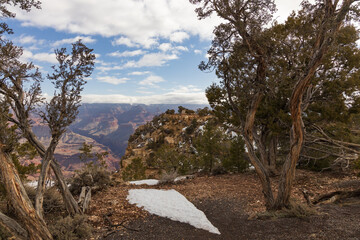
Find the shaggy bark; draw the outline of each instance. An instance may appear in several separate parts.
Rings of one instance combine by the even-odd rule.
[[[289,202],[292,188],[292,184],[295,177],[295,173],[296,165],[300,155],[304,140],[304,127],[302,117],[302,101],[307,90],[310,84],[310,82],[328,49],[332,43],[335,36],[350,9],[350,5],[356,1],[352,0],[344,0],[341,7],[337,12],[336,10],[338,1],[333,2],[329,1],[325,1],[325,15],[317,37],[315,43],[313,54],[307,67],[306,70],[295,86],[290,101],[290,112],[292,120],[292,127],[290,133],[290,151],[283,167],[276,202],[274,206],[275,209],[280,209],[289,206]]]
[[[8,198],[10,199],[11,203],[14,208],[17,215],[21,220],[25,226],[28,233],[29,239],[34,240],[48,239],[52,239],[52,236],[49,231],[44,221],[36,212],[24,188],[15,168],[15,167],[9,158],[5,153],[3,153],[0,145],[0,170],[5,187],[7,191]]]

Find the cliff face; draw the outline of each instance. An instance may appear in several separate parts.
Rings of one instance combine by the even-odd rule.
[[[194,113],[190,114],[183,113],[181,114],[162,114],[156,117],[150,122],[137,128],[134,133],[130,136],[127,148],[125,154],[122,158],[121,165],[122,168],[126,168],[136,158],[141,158],[144,165],[147,166],[146,175],[156,175],[157,170],[151,167],[148,161],[152,159],[150,158],[161,145],[166,144],[176,149],[176,151],[183,153],[192,153],[196,150],[193,145],[193,139],[202,131],[205,124],[212,116],[200,116]]]
[[[70,127],[61,139],[55,153],[58,160],[64,168],[66,174],[70,175],[75,170],[81,167],[79,156],[79,149],[83,143],[92,144],[94,152],[101,152],[106,151],[110,153],[105,159],[110,169],[114,170],[119,168],[120,158],[125,154],[125,150],[127,146],[129,137],[134,132],[136,128],[152,120],[154,116],[162,113],[169,109],[177,109],[177,105],[167,105],[163,104],[157,105],[142,105],[120,104],[84,104],[79,108],[79,113],[75,122]],[[50,141],[50,136],[48,128],[42,124],[40,118],[33,117],[33,129],[38,138],[47,146]],[[202,107],[201,105],[189,105],[188,108],[195,109]],[[40,163],[40,159],[36,159],[31,162]],[[25,160],[26,164],[30,162]]]

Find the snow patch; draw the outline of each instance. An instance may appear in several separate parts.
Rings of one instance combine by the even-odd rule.
[[[135,204],[139,207],[144,207],[144,209],[151,213],[159,216],[168,218],[172,220],[187,223],[197,228],[205,230],[215,234],[220,234],[219,230],[211,224],[204,213],[198,209],[181,194],[175,190],[167,190],[145,189],[133,189],[129,191],[127,199],[131,204]]]
[[[144,180],[132,181],[128,182],[131,184],[138,185],[146,185],[153,186],[159,184],[159,180],[153,179],[148,179]]]

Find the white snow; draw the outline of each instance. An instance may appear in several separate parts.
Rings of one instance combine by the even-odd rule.
[[[153,179],[148,179],[144,180],[132,181],[128,182],[131,184],[138,185],[146,185],[153,186],[159,184],[159,180]]]
[[[133,189],[129,191],[127,199],[131,204],[135,204],[139,207],[144,207],[144,209],[151,213],[162,217],[166,217],[172,220],[187,223],[197,228],[206,230],[212,233],[216,234],[220,234],[219,230],[211,224],[211,223],[203,212],[199,210],[181,194],[175,190],[167,190],[145,189]]]
[[[174,182],[182,181],[183,180],[187,179],[187,176],[178,176],[180,177],[176,177],[174,180]]]
[[[30,181],[25,183],[25,185],[26,185],[33,188],[37,188],[38,184],[38,181],[36,180],[32,181]],[[55,185],[55,181],[47,181],[46,183],[46,187],[51,187]]]

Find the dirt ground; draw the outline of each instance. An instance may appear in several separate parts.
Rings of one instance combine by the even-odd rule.
[[[156,186],[132,186],[122,183],[94,196],[89,219],[96,230],[94,239],[160,239],[274,239],[360,239],[360,198],[352,198],[338,204],[323,204],[316,207],[317,214],[308,217],[298,218],[282,218],[260,219],[253,217],[265,210],[260,185],[255,173],[240,174],[196,177],[177,184],[168,184]],[[128,190],[136,188],[175,189],[181,193],[198,208],[204,212],[211,223],[220,230],[221,235],[216,235],[203,230],[197,229],[188,224],[177,222],[150,214],[135,206],[128,203],[126,199]],[[312,199],[321,194],[339,190],[360,189],[360,178],[353,174],[316,173],[299,170],[296,177],[293,194],[294,201],[305,202],[301,190],[306,190],[312,194]],[[273,181],[274,187],[278,183],[276,177]]]

